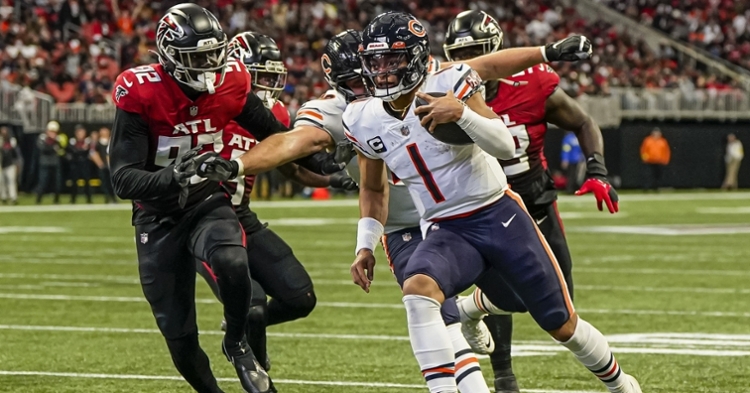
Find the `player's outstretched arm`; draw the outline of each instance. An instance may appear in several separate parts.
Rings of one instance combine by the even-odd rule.
[[[305,157],[323,150],[334,143],[327,132],[312,126],[297,126],[291,131],[273,134],[264,139],[252,149],[238,158],[242,161],[245,175],[258,174],[275,168],[279,166]]]
[[[112,181],[114,190],[117,196],[124,199],[147,199],[159,197],[167,193],[179,190],[180,186],[174,178],[173,164],[156,172],[151,172],[144,170],[148,156],[149,136],[148,126],[140,116],[117,108],[112,131],[112,138],[110,146],[110,161],[112,173]]]
[[[370,284],[374,278],[375,257],[373,253],[384,232],[384,224],[387,218],[389,190],[384,162],[381,160],[368,158],[359,152],[358,160],[361,176],[359,201],[361,217],[358,224],[357,237],[357,245],[355,251],[356,257],[350,270],[354,283],[361,287],[365,292],[369,293]]]
[[[619,211],[619,199],[616,192],[609,183],[607,177],[608,173],[605,165],[603,153],[603,139],[600,128],[590,115],[586,113],[574,99],[568,96],[565,92],[558,88],[547,100],[545,104],[545,120],[561,128],[575,133],[586,159],[587,170],[585,182],[576,194],[581,195],[591,192],[595,195],[597,201],[598,209],[602,210],[602,203],[605,202],[611,214]]]
[[[538,64],[555,61],[576,61],[590,58],[592,51],[592,45],[589,39],[580,35],[573,35],[562,40],[539,47],[510,48],[465,61],[484,80],[493,80],[507,77]]]

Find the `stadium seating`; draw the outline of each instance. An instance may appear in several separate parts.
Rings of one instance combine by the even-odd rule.
[[[419,0],[405,2],[378,0],[297,1],[293,2],[261,1],[249,2],[221,0],[217,1],[197,1],[218,15],[230,36],[242,30],[257,30],[276,37],[287,57],[289,72],[288,84],[282,98],[293,111],[307,99],[318,96],[327,88],[317,60],[327,39],[340,30],[348,28],[360,29],[373,16],[385,10],[398,9],[411,12],[424,21],[432,35],[433,54],[442,54],[441,41],[447,24],[458,12],[471,6],[479,7],[496,16],[506,33],[505,46],[540,45],[575,32],[595,38],[596,55],[588,62],[559,65],[562,88],[571,96],[609,94],[611,87],[678,88],[688,90],[705,88],[724,89],[732,87],[732,82],[707,75],[686,64],[681,64],[673,52],[666,50],[659,55],[634,37],[617,33],[613,27],[603,22],[590,23],[555,0],[472,2],[453,0],[439,2]],[[154,61],[149,51],[153,46],[156,22],[165,9],[179,1],[148,2],[143,0],[94,1],[78,1],[81,7],[71,7],[70,2],[61,2],[57,9],[45,1],[5,2],[0,9],[0,78],[52,95],[58,103],[104,103],[108,101],[113,81],[121,69]],[[623,11],[648,15],[655,13],[631,4]],[[717,11],[726,18],[734,14],[726,10],[726,0]],[[750,43],[746,43],[747,50],[738,58],[747,62]],[[697,8],[704,1],[692,1]]]
[[[603,0],[607,5],[644,24],[662,31],[674,38],[706,50],[714,56],[725,59],[750,70],[750,10],[750,1],[742,0],[691,0],[673,1],[651,0]]]

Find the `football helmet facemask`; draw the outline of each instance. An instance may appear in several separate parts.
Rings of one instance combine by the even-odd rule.
[[[174,79],[196,91],[213,93],[223,83],[227,64],[226,52],[227,46],[227,38],[215,16],[207,10],[194,4],[185,3],[170,8],[157,24],[156,43],[159,62]]]
[[[407,13],[399,12],[389,12],[377,16],[365,29],[362,35],[362,44],[359,51],[362,67],[362,73],[366,84],[372,95],[386,101],[392,101],[419,85],[427,74],[430,58],[429,47],[429,40],[424,26],[413,16]]]
[[[229,56],[243,63],[252,77],[252,84],[253,90],[263,101],[278,100],[286,84],[288,70],[284,64],[280,50],[274,39],[267,35],[251,32],[243,32],[232,38],[229,44]]]
[[[362,42],[361,38],[361,34],[357,31],[349,29],[338,34],[329,40],[321,57],[321,66],[324,72],[326,80],[331,87],[340,93],[345,96],[347,102],[369,95],[361,75],[362,71],[358,51]]]
[[[458,14],[454,20],[450,23],[446,33],[445,40],[443,47],[445,56],[448,61],[460,61],[469,59],[501,50],[503,46],[504,33],[496,20],[484,11],[470,10]]]

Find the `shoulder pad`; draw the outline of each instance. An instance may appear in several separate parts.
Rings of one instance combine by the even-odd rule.
[[[465,101],[475,93],[482,90],[482,81],[478,74],[469,65],[462,63],[455,63],[431,75],[430,79],[425,87],[425,91],[432,92],[443,92],[451,90],[457,98]]]

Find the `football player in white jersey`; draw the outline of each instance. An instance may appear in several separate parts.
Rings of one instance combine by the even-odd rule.
[[[457,392],[453,347],[440,313],[441,303],[471,286],[490,266],[501,273],[502,282],[488,284],[506,288],[507,296],[494,304],[509,312],[528,311],[539,325],[572,353],[614,393],[641,393],[637,381],[620,369],[603,334],[576,314],[557,262],[519,197],[507,188],[506,179],[496,160],[487,158],[511,159],[515,151],[515,143],[506,126],[485,103],[481,94],[481,79],[468,64],[456,64],[431,75],[427,71],[429,60],[429,40],[425,29],[417,19],[407,13],[391,12],[377,17],[364,29],[360,53],[363,76],[373,96],[352,102],[346,109],[343,118],[347,136],[357,148],[361,175],[360,192],[360,222],[358,226],[356,256],[352,271],[354,281],[367,291],[375,262],[373,251],[384,230],[388,209],[387,167],[405,183],[422,217],[424,238],[407,263],[403,291],[412,348],[431,392]],[[475,143],[468,145],[448,145],[433,138],[428,130],[440,123],[456,122]],[[432,98],[426,92],[447,92],[446,97]],[[429,104],[414,109],[417,95]]]

